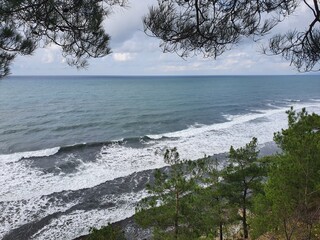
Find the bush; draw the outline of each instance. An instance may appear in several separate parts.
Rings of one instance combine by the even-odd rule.
[[[88,236],[88,240],[125,240],[124,232],[122,230],[119,226],[112,226],[111,224],[107,224],[109,225],[101,228],[102,229],[91,228],[90,231],[90,235]]]

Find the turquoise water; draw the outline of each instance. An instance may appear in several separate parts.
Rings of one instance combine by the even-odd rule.
[[[273,133],[287,127],[287,118],[285,112],[292,106],[298,110],[304,107],[310,112],[320,113],[320,75],[302,75],[300,76],[271,76],[141,77],[96,77],[92,76],[46,77],[11,77],[0,81],[0,192],[0,220],[0,238],[15,239],[71,239],[87,233],[91,226],[99,227],[108,223],[120,220],[132,215],[137,201],[146,195],[142,185],[150,178],[150,170],[165,166],[162,155],[166,148],[177,147],[182,158],[195,159],[208,155],[217,154],[229,151],[230,145],[241,147],[253,137],[258,137],[259,145],[263,150],[272,141]]]

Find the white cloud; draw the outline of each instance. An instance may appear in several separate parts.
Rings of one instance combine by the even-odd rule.
[[[111,16],[107,18],[104,24],[106,30],[111,36],[111,46],[116,47],[120,44],[129,39],[138,31],[143,31],[142,16],[147,13],[148,7],[156,2],[156,0],[147,0],[143,1],[130,1],[128,8],[116,8]]]
[[[52,45],[50,45],[44,49],[42,54],[41,61],[42,63],[49,64],[55,62],[55,60],[59,58],[58,55],[60,55],[61,49],[59,46],[51,44]]]
[[[114,13],[111,17],[106,19],[106,30],[111,36],[111,46],[113,54],[101,59],[90,59],[88,70],[78,71],[74,68],[70,67],[62,61],[61,50],[55,46],[50,46],[46,49],[40,49],[32,56],[28,57],[20,56],[16,59],[12,70],[13,74],[45,74],[80,75],[84,74],[117,75],[146,74],[144,75],[161,74],[220,74],[293,74],[297,71],[279,56],[265,56],[259,52],[259,44],[264,42],[255,43],[250,39],[245,39],[238,44],[230,51],[226,52],[215,60],[211,58],[203,58],[202,54],[191,58],[183,59],[173,53],[164,53],[159,46],[160,40],[156,38],[149,37],[143,33],[142,16],[148,11],[148,7],[157,0],[147,0],[145,1],[130,1],[131,6],[127,9],[116,9]],[[312,14],[308,8],[302,3],[296,13],[277,26],[273,33],[281,32],[285,32],[293,27],[308,27]],[[272,36],[272,33],[265,38]]]
[[[54,55],[49,51],[45,51],[45,52],[41,59],[42,63],[49,64],[49,63],[53,63],[54,61]]]
[[[127,52],[125,53],[114,53],[112,56],[115,61],[120,62],[124,62],[132,60],[134,58],[133,55],[133,54]]]

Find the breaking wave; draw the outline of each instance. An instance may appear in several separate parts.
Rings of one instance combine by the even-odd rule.
[[[105,225],[108,221],[113,222],[132,215],[134,211],[134,203],[144,196],[144,192],[119,192],[117,196],[111,194],[108,199],[118,199],[115,207],[96,209],[84,208],[77,199],[81,199],[85,196],[94,195],[99,196],[97,200],[102,207],[107,196],[97,194],[104,191],[98,186],[106,184],[112,189],[119,189],[120,183],[129,184],[125,181],[140,183],[142,178],[132,178],[132,174],[166,166],[161,153],[167,148],[177,147],[182,158],[195,160],[204,156],[227,152],[231,145],[238,147],[242,146],[253,137],[257,137],[260,144],[265,144],[272,141],[273,133],[287,127],[287,116],[285,112],[289,106],[261,110],[241,115],[225,115],[225,122],[209,125],[205,125],[196,123],[184,130],[132,138],[125,138],[120,140],[77,144],[34,151],[0,155],[0,209],[7,216],[4,221],[0,223],[0,239],[13,227],[22,229],[25,224],[46,216],[53,216],[49,221],[32,236],[36,239],[44,239],[48,238],[59,239],[72,238],[88,232],[88,227],[84,223],[97,226]],[[306,106],[308,112],[320,113],[320,105],[318,101],[312,101],[307,103],[295,102],[289,102],[298,110]],[[94,193],[87,194],[88,189],[97,189]],[[94,200],[87,199],[88,207]],[[117,179],[123,179],[119,183]],[[112,181],[118,184],[112,185]],[[69,225],[63,224],[69,221]]]

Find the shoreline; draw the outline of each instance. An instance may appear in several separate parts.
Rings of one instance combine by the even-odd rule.
[[[110,224],[113,227],[120,227],[121,229],[124,233],[126,239],[129,240],[151,240],[152,238],[152,230],[149,228],[144,229],[135,223],[134,217],[135,215],[132,216],[124,219]],[[74,240],[87,240],[90,234],[86,234],[73,239]]]
[[[138,198],[129,198],[127,199],[125,195],[133,196],[138,194],[145,189],[145,185],[153,180],[153,175],[154,169],[150,169],[139,172],[135,172],[127,176],[114,179],[100,184],[92,188],[86,188],[73,191],[67,191],[60,193],[53,193],[47,196],[49,202],[62,201],[66,204],[79,201],[79,203],[69,208],[41,217],[37,221],[28,222],[12,229],[3,236],[3,239],[10,239],[21,240],[28,239],[35,235],[45,226],[49,226],[52,221],[70,213],[76,211],[84,211],[80,216],[84,217],[93,209],[100,209],[104,214],[101,219],[97,217],[97,221],[89,220],[73,227],[78,230],[65,239],[86,239],[89,233],[89,227],[93,227],[100,228],[107,225],[109,221],[113,225],[121,225],[127,234],[127,239],[144,239],[140,237],[146,235],[145,231],[137,226],[134,222],[134,208],[142,195]],[[277,149],[274,142],[268,142],[260,145],[260,157],[276,153]],[[219,165],[222,169],[228,164],[227,157],[227,152],[216,154],[209,156],[213,159],[218,159]],[[115,220],[117,221],[108,220],[108,211],[112,209],[117,209],[120,215]],[[68,231],[68,224],[65,229],[62,225],[59,229],[60,232]],[[128,211],[128,205],[130,209],[129,214],[124,214],[123,210]],[[159,168],[165,171],[169,166]],[[121,216],[125,217],[123,220]],[[74,237],[78,235],[79,237]]]
[[[134,218],[135,214],[132,215],[132,216],[109,224],[114,227],[116,226],[121,228],[124,233],[126,239],[129,240],[151,240],[152,238],[152,231],[149,227],[145,229],[136,224]],[[279,149],[273,141],[271,142],[264,143],[260,149],[259,158],[266,156],[275,154],[277,153]],[[227,152],[223,153],[215,154],[211,156],[208,156],[213,159],[217,159],[219,161],[219,165],[223,167],[224,168],[227,164],[228,154]],[[73,239],[74,240],[84,240],[88,239],[89,235],[90,234],[86,234]],[[165,170],[168,166],[164,167],[159,169],[161,169]],[[155,170],[145,170],[153,172]]]

